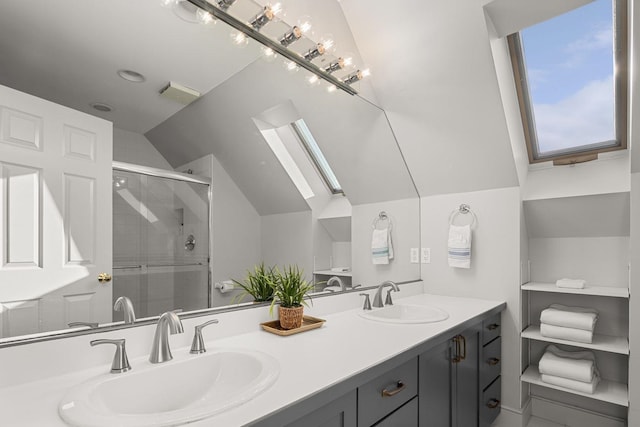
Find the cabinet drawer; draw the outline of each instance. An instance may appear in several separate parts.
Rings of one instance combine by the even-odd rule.
[[[483,321],[482,334],[482,346],[488,343],[497,337],[501,335],[501,314],[499,313]]]
[[[415,358],[395,368],[388,371],[358,388],[358,427],[369,427],[417,395],[418,381],[418,359]]]
[[[375,427],[418,427],[418,397],[415,397],[399,409],[375,425]]]
[[[501,406],[500,404],[501,400],[501,377],[499,377],[482,393],[482,400],[480,406],[480,427],[490,426],[500,412]]]
[[[481,390],[483,390],[492,383],[495,378],[501,374],[501,337],[498,338],[486,345],[482,350],[482,355],[480,367]]]

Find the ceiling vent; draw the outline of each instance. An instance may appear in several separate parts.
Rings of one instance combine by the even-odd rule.
[[[199,98],[201,96],[200,92],[174,82],[170,82],[165,88],[160,91],[160,95],[165,98],[182,104],[187,105]]]

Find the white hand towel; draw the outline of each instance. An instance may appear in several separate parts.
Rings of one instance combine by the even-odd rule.
[[[587,383],[591,382],[596,372],[595,359],[593,352],[587,351],[580,351],[572,352],[564,351],[553,345],[549,345],[539,362],[539,370],[541,374],[551,375]]]
[[[598,317],[598,311],[592,308],[574,307],[566,306],[558,304],[553,304],[541,312],[540,317],[540,323],[571,328],[593,331]]]
[[[388,227],[383,229],[374,229],[372,235],[372,241],[371,245],[372,255],[372,260],[373,264],[389,264],[389,261],[394,258],[393,247],[391,237],[391,231]]]
[[[461,226],[451,225],[450,224],[448,240],[448,263],[450,267],[461,268],[470,268],[471,256],[471,242],[472,234],[470,225]]]
[[[540,331],[542,336],[552,338],[584,343],[592,343],[593,339],[593,332],[585,330],[558,326],[542,323],[540,326]]]
[[[592,394],[594,393],[599,383],[600,379],[599,375],[594,375],[592,382],[583,382],[555,376],[543,374],[541,376],[541,380],[546,383],[573,390],[585,393]]]
[[[585,287],[585,285],[586,281],[582,279],[575,279],[563,278],[556,281],[556,286],[562,288],[566,288],[581,289]]]

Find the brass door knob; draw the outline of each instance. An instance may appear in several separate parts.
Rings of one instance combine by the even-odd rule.
[[[111,274],[105,273],[102,273],[98,274],[98,281],[101,283],[106,283],[111,281],[112,279],[112,278]]]

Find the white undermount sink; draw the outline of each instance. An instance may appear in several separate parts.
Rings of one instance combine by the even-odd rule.
[[[73,426],[111,427],[116,426],[173,426],[206,418],[242,404],[264,391],[274,383],[279,373],[279,364],[274,358],[264,353],[241,350],[220,350],[197,355],[186,355],[161,364],[153,365],[145,361],[139,361],[137,366],[132,363],[133,369],[127,373],[101,375],[74,387],[65,396],[59,404],[59,413],[63,420]]]
[[[449,317],[448,313],[436,307],[428,305],[397,304],[395,305],[389,305],[382,308],[364,311],[359,313],[361,317],[371,320],[389,323],[400,323],[404,324],[417,323],[433,323],[445,320]]]

